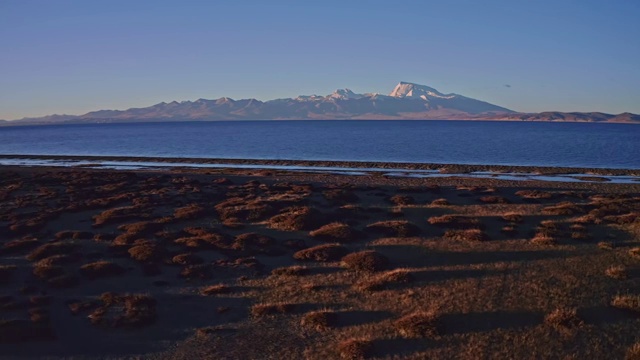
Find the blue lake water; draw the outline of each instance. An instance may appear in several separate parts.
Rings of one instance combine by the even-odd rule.
[[[640,126],[623,124],[457,121],[239,121],[212,122],[65,125],[20,127],[0,127],[0,154],[51,155],[80,155],[254,159],[322,160],[436,163],[616,168],[640,169]]]

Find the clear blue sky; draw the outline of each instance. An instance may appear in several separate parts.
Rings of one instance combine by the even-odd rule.
[[[0,120],[59,113],[79,114],[98,109],[122,109],[148,106],[162,101],[208,99],[223,97],[269,99],[307,94],[327,95],[337,88],[350,88],[357,92],[390,92],[398,81],[414,82],[484,100],[519,111],[592,111],[640,113],[640,1],[632,0],[486,0],[324,1],[288,0],[232,1],[0,0]]]

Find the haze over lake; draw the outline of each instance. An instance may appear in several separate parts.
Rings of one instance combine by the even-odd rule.
[[[152,157],[196,157],[209,158],[319,160],[401,162],[575,167],[621,168],[640,169],[640,132],[637,126],[622,124],[457,121],[262,121],[228,122],[211,122],[77,125],[42,126],[0,128],[0,154],[51,155],[135,156]]]

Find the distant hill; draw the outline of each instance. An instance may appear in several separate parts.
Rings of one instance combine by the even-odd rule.
[[[25,118],[7,122],[0,121],[0,125],[25,125],[79,123],[149,122],[166,121],[209,121],[232,120],[299,120],[380,119],[491,120],[611,122],[640,123],[640,115],[625,113],[617,115],[601,113],[557,112],[521,113],[483,101],[456,94],[444,94],[431,87],[407,82],[400,82],[389,95],[374,93],[358,94],[348,89],[340,89],[326,96],[314,95],[272,100],[264,102],[254,99],[246,99],[236,100],[226,97],[214,100],[199,99],[195,101],[165,102],[142,108],[133,108],[126,110],[102,110],[90,112],[83,115],[53,115],[36,118]]]

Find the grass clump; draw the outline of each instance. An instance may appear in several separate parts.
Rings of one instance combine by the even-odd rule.
[[[611,306],[621,309],[628,310],[636,313],[640,313],[640,295],[634,295],[628,294],[626,295],[618,295],[613,298],[611,302]]]
[[[306,314],[302,317],[301,321],[301,325],[314,328],[317,330],[325,330],[336,325],[338,316],[335,312],[326,310],[322,310],[320,311],[313,311]]]
[[[394,323],[394,325],[397,330],[402,336],[411,338],[424,337],[432,338],[442,334],[443,328],[439,317],[434,311],[417,311],[406,315],[398,319]]]
[[[380,233],[386,236],[395,237],[407,237],[416,236],[420,234],[420,229],[414,224],[408,221],[404,220],[391,220],[387,221],[382,221],[367,225],[367,229]]]
[[[371,341],[362,339],[351,339],[340,342],[338,345],[338,351],[340,355],[341,359],[350,360],[360,360],[368,358],[372,355],[373,345]]]
[[[301,250],[293,254],[294,259],[298,260],[309,261],[326,262],[337,261],[347,254],[348,250],[344,246],[337,244],[325,244]]]
[[[605,275],[611,278],[621,280],[628,278],[628,272],[625,266],[621,265],[616,265],[618,266],[612,266],[606,269],[605,271]]]
[[[479,242],[488,240],[488,236],[482,230],[478,229],[465,229],[463,230],[447,230],[444,235],[443,238],[450,240],[459,241]]]
[[[295,308],[295,304],[289,303],[267,303],[263,304],[257,304],[251,307],[251,315],[255,317],[259,317],[270,316],[280,314],[285,314],[293,312]]]
[[[435,206],[446,206],[450,205],[450,203],[447,199],[443,198],[439,198],[434,200],[430,203],[430,205]]]
[[[387,257],[373,250],[364,251],[348,254],[341,259],[342,263],[349,269],[356,271],[369,272],[374,272],[382,270],[388,265],[389,261]]]
[[[308,268],[304,266],[288,266],[290,267],[286,267],[276,268],[271,271],[271,274],[277,276],[303,276],[309,274],[309,268]]]
[[[524,218],[522,214],[511,212],[509,213],[505,213],[502,217],[503,220],[507,222],[514,223],[520,223],[522,222]]]
[[[399,195],[395,195],[390,198],[389,199],[390,202],[396,205],[402,206],[403,205],[410,205],[415,204],[415,199],[412,197],[407,195],[403,195],[397,194]]]
[[[401,284],[413,282],[415,279],[409,270],[405,269],[397,269],[385,272],[378,275],[355,284],[354,288],[361,291],[377,291],[389,288],[396,284]]]
[[[352,227],[347,224],[339,222],[333,222],[310,232],[309,235],[314,238],[324,241],[341,242],[347,242],[355,240],[357,237],[357,233]]]
[[[292,231],[311,230],[317,228],[321,225],[318,221],[323,217],[318,211],[310,207],[291,207],[286,209],[278,215],[274,216],[267,221],[267,225],[269,228],[286,231]]]
[[[583,324],[583,321],[578,316],[576,308],[558,308],[553,311],[545,316],[544,322],[548,325],[553,327],[557,329],[569,329],[577,327]]]
[[[230,293],[232,288],[228,286],[223,284],[217,284],[215,285],[211,285],[204,287],[203,286],[200,290],[200,294],[207,296],[214,295]]]

